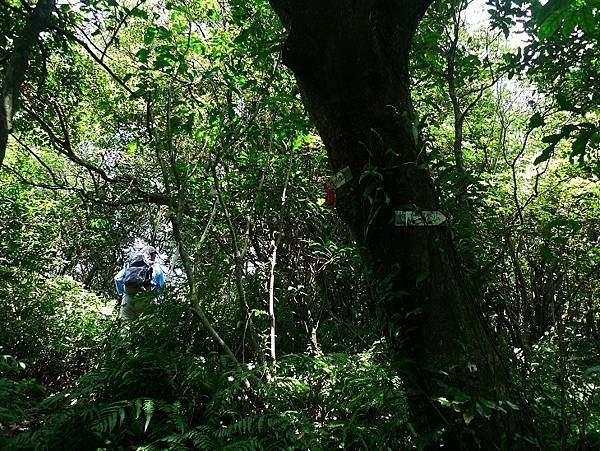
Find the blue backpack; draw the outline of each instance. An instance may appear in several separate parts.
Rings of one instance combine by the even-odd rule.
[[[123,278],[124,286],[124,290],[126,294],[133,295],[137,294],[141,290],[151,290],[152,270],[152,266],[148,265],[148,264],[142,255],[136,255],[130,262],[128,267],[125,271]]]

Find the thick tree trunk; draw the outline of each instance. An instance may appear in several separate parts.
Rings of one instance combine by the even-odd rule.
[[[24,29],[19,39],[16,41],[13,53],[7,67],[2,84],[0,103],[0,166],[3,162],[8,141],[8,137],[13,127],[12,123],[15,110],[20,89],[25,77],[32,49],[40,34],[49,25],[52,12],[55,6],[55,0],[39,0],[26,22]]]
[[[456,431],[456,417],[432,401],[432,397],[441,396],[451,399],[461,391],[473,397],[491,400],[506,397],[504,374],[498,368],[495,354],[481,317],[478,303],[472,296],[446,227],[394,227],[394,210],[435,210],[439,208],[438,198],[421,154],[418,133],[413,124],[408,71],[409,48],[414,31],[431,0],[302,0],[270,0],[289,33],[283,52],[284,63],[293,70],[301,90],[306,107],[327,147],[332,168],[337,171],[349,165],[354,178],[338,190],[338,211],[367,249],[375,273],[385,290],[387,284],[388,332],[393,345],[405,362],[405,379],[415,425],[422,433],[442,429]],[[501,434],[493,422],[476,419],[470,425],[483,438],[499,443]]]

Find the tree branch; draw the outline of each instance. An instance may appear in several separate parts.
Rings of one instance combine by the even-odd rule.
[[[100,59],[102,62],[109,48],[115,39],[120,29],[130,16],[132,12],[140,7],[147,0],[141,0],[132,8],[127,10],[126,14],[122,18],[113,32],[109,40],[106,44],[104,49],[101,54]]]
[[[219,346],[232,361],[240,372],[241,370],[241,365],[229,347],[220,336],[216,330],[212,326],[206,315],[200,305],[194,279],[194,272],[190,257],[183,243],[177,215],[170,215],[173,233],[187,278],[189,290],[189,298],[192,310],[198,317],[211,336]],[[178,214],[181,215],[181,204],[178,209]],[[249,385],[247,380],[245,384]]]
[[[272,251],[270,262],[269,293],[269,306],[270,328],[270,350],[272,362],[276,360],[276,337],[275,300],[275,269],[277,258],[277,251],[283,235],[282,232],[284,220],[283,212],[285,208],[287,196],[287,191],[293,163],[293,158],[290,158],[290,162],[283,188],[281,199],[281,205],[280,210],[281,214],[279,228],[274,233],[271,241]]]
[[[131,95],[133,92],[121,78],[114,73],[110,67],[105,64],[101,58],[97,56],[89,46],[82,40],[76,36],[74,34],[55,25],[54,24],[51,28],[57,32],[65,37],[74,41],[83,47],[86,51],[113,79]]]
[[[239,298],[242,314],[250,332],[252,346],[260,363],[264,366],[265,361],[256,332],[252,319],[251,311],[247,302],[245,291],[243,284],[243,272],[242,267],[243,263],[236,233],[226,204],[223,198],[215,165],[213,164],[211,167],[214,185],[217,197],[225,215],[227,226],[230,232],[233,250],[234,268],[235,282]]]

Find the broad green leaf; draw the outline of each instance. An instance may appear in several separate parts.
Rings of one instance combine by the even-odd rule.
[[[146,45],[150,45],[154,41],[156,34],[156,28],[153,26],[151,26],[146,28],[144,35],[144,44]]]
[[[571,134],[571,133],[579,128],[579,125],[575,124],[565,124],[561,129],[561,134],[565,137]]]
[[[434,399],[439,402],[442,406],[447,407],[451,406],[451,404],[449,400],[447,398],[443,397],[438,397]]]
[[[547,143],[549,143],[553,145],[555,145],[565,136],[561,133],[559,134],[555,134],[546,136],[542,138],[542,142]]]
[[[474,413],[470,411],[468,411],[463,413],[463,419],[466,425],[468,426],[470,423],[475,417]]]
[[[572,145],[572,155],[585,155],[585,150],[590,139],[590,132],[587,130],[583,130],[577,137],[574,141]]]
[[[567,95],[561,92],[558,92],[555,97],[560,107],[560,108],[566,111],[570,111],[577,112],[580,110]]]
[[[476,409],[479,414],[483,417],[488,418],[491,416],[491,409],[486,403],[480,402],[476,402]]]
[[[589,367],[583,372],[583,377],[587,377],[595,373],[600,373],[600,365],[597,365]]]
[[[148,59],[150,51],[148,48],[141,48],[136,54],[136,55],[140,61],[144,63],[148,61]]]
[[[529,123],[529,127],[530,129],[534,129],[542,126],[545,125],[545,121],[542,115],[538,112],[537,112],[532,116],[531,117]]]
[[[539,35],[540,39],[546,39],[554,35],[560,27],[563,21],[562,14],[556,12],[548,17],[540,26]]]
[[[140,18],[144,19],[148,19],[149,17],[148,13],[146,11],[136,8],[131,11],[131,16]]]
[[[555,147],[555,144],[552,144],[544,149],[540,155],[534,160],[534,164],[537,165],[548,160],[551,156],[554,151]]]
[[[563,18],[562,34],[566,39],[571,34],[578,22],[579,16],[577,12],[570,10],[562,12]]]
[[[519,406],[514,403],[508,400],[502,401],[512,409],[516,411],[519,410]]]
[[[538,23],[541,25],[548,20],[551,16],[556,14],[560,14],[562,9],[568,7],[571,3],[572,0],[549,0],[540,10],[537,17]]]
[[[584,32],[585,33],[590,34],[594,32],[594,30],[598,25],[596,20],[594,16],[592,8],[588,4],[584,9],[579,21],[579,25]]]

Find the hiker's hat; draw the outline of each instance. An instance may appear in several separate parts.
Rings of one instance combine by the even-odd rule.
[[[142,248],[143,249],[139,252],[142,254],[150,254],[157,253],[157,251],[153,246],[149,246],[149,245]]]

